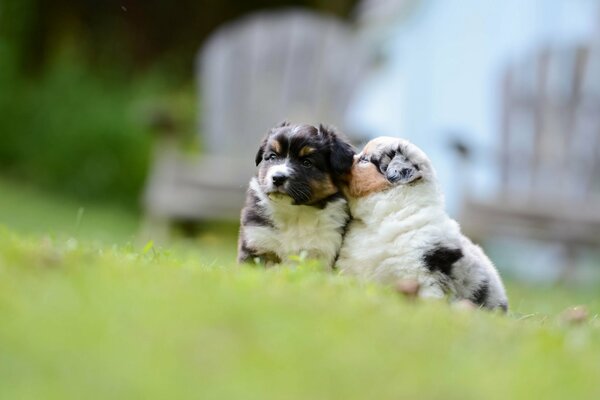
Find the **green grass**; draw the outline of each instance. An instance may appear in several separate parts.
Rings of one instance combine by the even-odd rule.
[[[80,239],[101,241],[109,243],[121,243],[132,240],[138,229],[138,217],[118,206],[110,206],[88,202],[76,201],[72,199],[50,194],[25,184],[4,179],[0,177],[0,223],[10,227],[18,233],[59,236],[74,236]]]
[[[477,311],[459,311],[443,303],[411,303],[387,288],[361,284],[349,278],[325,272],[309,261],[267,270],[234,265],[235,237],[229,229],[205,228],[196,239],[175,243],[165,248],[130,244],[136,219],[109,208],[86,207],[87,220],[79,223],[79,231],[73,228],[79,205],[3,183],[2,189],[11,186],[14,202],[0,203],[0,222],[11,228],[0,228],[0,399],[165,398],[242,399],[401,399],[600,398],[600,319],[600,294],[566,288],[534,288],[510,283],[511,313],[507,316]],[[568,325],[559,315],[566,306],[585,303],[592,317],[581,325]],[[116,231],[113,242],[105,237]]]
[[[556,315],[508,316],[454,310],[443,303],[411,304],[389,289],[359,284],[345,277],[325,273],[309,263],[272,269],[242,268],[223,262],[208,266],[196,260],[202,248],[181,252],[124,247],[93,247],[71,240],[23,238],[4,230],[0,234],[0,382],[3,398],[74,398],[241,398],[248,399],[383,398],[472,399],[487,398],[599,398],[600,325],[597,319],[580,326],[566,326]]]

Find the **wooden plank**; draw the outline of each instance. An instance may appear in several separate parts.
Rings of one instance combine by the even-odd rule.
[[[518,63],[508,67],[503,78],[501,127],[500,190],[496,197],[486,201],[466,197],[462,219],[466,230],[478,235],[493,234],[521,235],[546,240],[557,240],[571,245],[582,244],[600,245],[600,43],[593,46],[575,46],[563,48],[545,48]]]

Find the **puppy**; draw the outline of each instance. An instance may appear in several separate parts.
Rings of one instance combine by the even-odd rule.
[[[261,262],[269,264],[287,261],[290,256],[303,254],[310,258],[321,260],[328,266],[332,266],[340,248],[344,231],[349,219],[347,202],[339,189],[340,177],[348,174],[353,162],[354,151],[351,145],[332,129],[321,126],[317,128],[309,125],[292,125],[286,122],[270,130],[264,139],[256,155],[256,164],[259,168],[257,176],[251,179],[244,208],[241,214],[241,225],[238,246],[238,262]]]
[[[347,188],[350,211],[353,219],[350,223],[336,265],[342,273],[357,275],[365,279],[388,283],[392,283],[404,278],[416,279],[420,284],[420,297],[440,298],[449,295],[455,300],[467,299],[485,308],[507,310],[508,302],[502,282],[493,264],[480,248],[462,235],[458,224],[447,215],[444,208],[443,196],[438,187],[434,170],[427,156],[412,143],[398,138],[380,137],[369,142],[360,154],[355,157]]]

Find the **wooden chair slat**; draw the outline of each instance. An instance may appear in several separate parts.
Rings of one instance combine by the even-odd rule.
[[[557,240],[570,244],[600,244],[600,43],[565,47],[546,47],[506,68],[502,83],[502,108],[500,128],[501,144],[499,161],[500,182],[498,195],[485,201],[467,195],[461,218],[466,229],[478,234],[517,234],[538,238]]]

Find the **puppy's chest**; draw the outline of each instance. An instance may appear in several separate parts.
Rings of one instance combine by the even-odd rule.
[[[355,219],[349,226],[340,255],[337,266],[343,271],[369,274],[386,271],[392,273],[401,271],[412,272],[424,268],[423,258],[426,252],[440,243],[452,241],[451,234],[449,238],[444,234],[447,230],[444,224],[437,224],[432,221],[425,224],[421,218],[407,217],[399,220],[391,219],[367,223]]]
[[[334,257],[341,245],[343,229],[348,218],[345,200],[340,200],[329,204],[323,209],[305,206],[277,205],[271,207],[269,211],[272,227],[247,227],[246,232],[248,242],[257,249],[274,252],[284,259],[291,255],[295,255],[304,252],[311,258],[323,258],[329,261]]]

